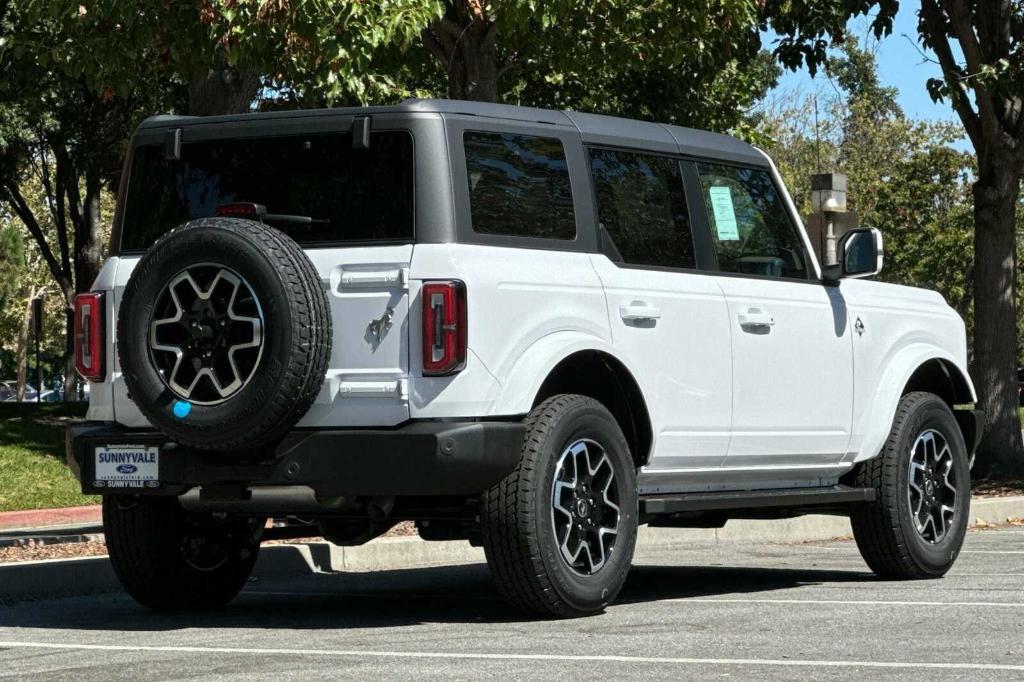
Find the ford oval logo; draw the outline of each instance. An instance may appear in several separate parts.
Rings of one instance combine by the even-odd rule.
[[[138,469],[137,465],[129,464],[122,464],[117,467],[117,471],[122,474],[130,474],[135,473]]]

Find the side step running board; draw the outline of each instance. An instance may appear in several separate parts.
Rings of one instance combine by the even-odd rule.
[[[763,508],[796,508],[843,505],[854,503],[870,502],[875,500],[875,490],[871,488],[856,488],[840,485],[820,488],[777,489],[773,490],[687,493],[668,495],[642,496],[639,501],[640,513],[653,515],[683,512]]]

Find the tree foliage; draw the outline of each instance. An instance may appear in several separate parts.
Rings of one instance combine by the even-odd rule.
[[[760,53],[756,6],[751,0],[664,2],[605,0],[583,3],[567,0],[392,0],[385,2],[294,0],[206,0],[196,3],[153,2],[138,0],[28,0],[29,14],[48,30],[14,37],[20,49],[39,56],[45,66],[82,78],[89,89],[126,98],[161,83],[177,87],[179,110],[194,113],[221,113],[247,107],[256,98],[268,99],[267,105],[327,106],[392,102],[411,96],[437,96],[571,108],[672,121],[725,130],[743,123],[743,114],[774,81],[777,67]],[[213,85],[221,98],[202,97]]]

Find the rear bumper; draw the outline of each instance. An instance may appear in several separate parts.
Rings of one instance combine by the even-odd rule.
[[[179,495],[196,486],[234,487],[305,486],[322,496],[372,496],[473,495],[483,492],[509,474],[519,461],[524,428],[519,422],[423,422],[411,422],[396,428],[294,431],[278,445],[271,457],[256,461],[245,461],[178,445],[155,430],[129,429],[114,423],[93,422],[68,427],[66,434],[66,457],[85,494]],[[94,485],[94,447],[114,444],[159,445],[159,486],[122,489]]]

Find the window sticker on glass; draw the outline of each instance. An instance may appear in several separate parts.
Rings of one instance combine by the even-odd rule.
[[[730,189],[724,186],[712,186],[708,190],[716,227],[717,236],[720,241],[739,241],[739,236],[737,222]]]

